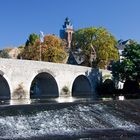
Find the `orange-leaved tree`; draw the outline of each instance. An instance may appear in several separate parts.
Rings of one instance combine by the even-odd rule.
[[[45,35],[44,38],[43,42],[40,41],[40,39],[39,35],[32,33],[34,34],[31,34],[25,44],[24,50],[23,51],[21,55],[23,59],[36,60],[40,60],[50,62],[63,63],[65,60],[67,56],[66,52],[65,51],[65,47],[63,41],[64,40],[62,40],[56,36],[54,35]]]

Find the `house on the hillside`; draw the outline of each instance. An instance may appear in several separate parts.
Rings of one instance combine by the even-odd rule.
[[[116,46],[118,49],[120,57],[120,62],[123,58],[122,53],[124,51],[124,47],[125,48],[129,45],[130,45],[132,41],[133,40],[129,39],[125,41],[121,40],[118,41],[118,45]]]
[[[10,57],[10,58],[14,59],[18,59],[17,58],[20,53],[20,50],[17,48],[11,48],[11,49],[8,53]]]
[[[6,48],[2,50],[0,50],[0,54],[2,58],[8,58],[17,59],[18,55],[20,54],[20,50],[17,48]]]
[[[120,57],[120,61],[124,60],[123,59],[122,53],[127,46],[131,44],[132,40],[130,39],[124,41],[123,40],[119,40],[118,43],[118,45],[116,46],[118,49]],[[123,83],[119,81],[118,85],[118,89],[123,89],[124,83]]]
[[[68,64],[79,65],[83,65],[83,64],[85,60],[85,56],[81,54],[81,50],[79,49],[77,49],[77,50],[73,52],[71,51],[69,52],[69,56],[67,62]]]

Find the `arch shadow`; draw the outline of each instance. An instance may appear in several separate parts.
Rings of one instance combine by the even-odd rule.
[[[76,77],[73,83],[72,88],[72,96],[75,97],[85,97],[92,96],[93,95],[92,88],[91,84],[89,80],[86,76],[82,75],[78,75],[80,76]]]
[[[10,89],[9,85],[7,81],[4,77],[3,75],[5,74],[1,71],[0,72],[0,100],[3,99],[1,100],[6,99],[10,99],[11,98],[10,93]]]
[[[54,97],[58,97],[59,95],[58,86],[56,81],[54,77],[50,74],[46,72],[42,72],[42,73],[37,74],[33,80],[31,84],[30,91],[30,98],[41,98]]]

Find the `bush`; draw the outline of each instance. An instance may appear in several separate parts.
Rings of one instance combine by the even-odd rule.
[[[66,86],[65,85],[62,89],[62,93],[66,95],[69,93],[70,93],[69,88]]]
[[[14,94],[13,94],[15,99],[21,99],[25,98],[25,93],[24,88],[21,82],[15,90],[14,89]]]

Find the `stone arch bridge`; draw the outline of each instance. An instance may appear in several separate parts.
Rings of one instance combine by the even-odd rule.
[[[109,71],[103,70],[92,69],[88,67],[70,65],[66,64],[61,64],[45,62],[27,60],[5,59],[0,58],[0,99],[27,99],[39,97],[51,97],[72,96],[85,96],[90,95],[94,96],[96,93],[96,87],[97,85],[100,81],[102,76],[110,73]]]

